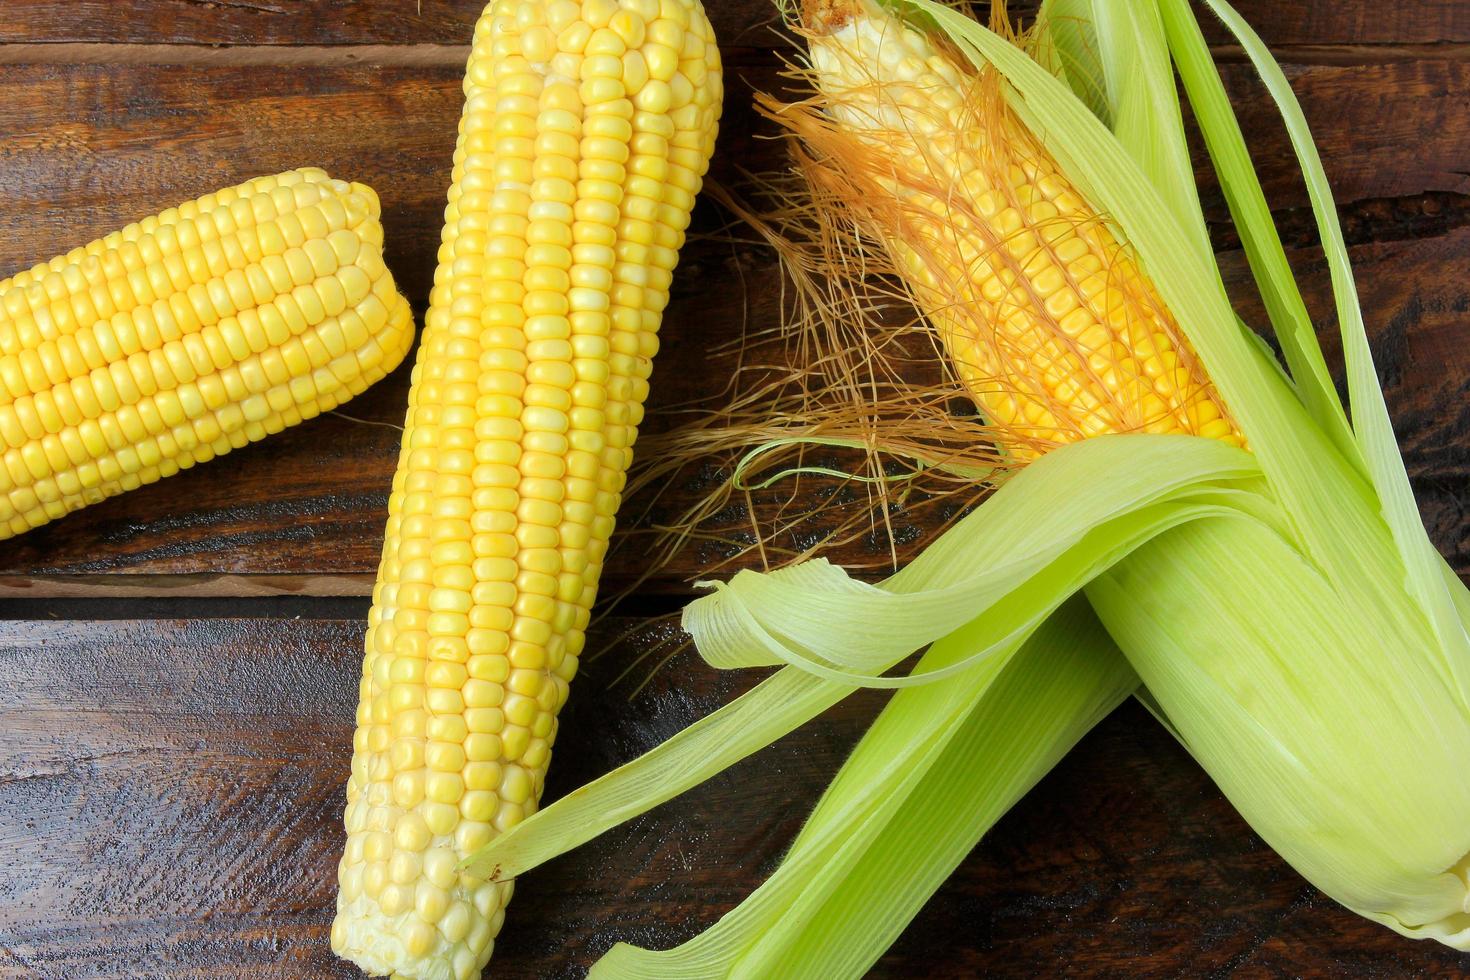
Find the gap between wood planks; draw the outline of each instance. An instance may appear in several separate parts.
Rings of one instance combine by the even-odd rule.
[[[236,67],[337,67],[364,66],[414,68],[463,68],[471,49],[466,45],[422,44],[351,45],[255,45],[219,46],[198,44],[136,43],[40,42],[36,43],[0,43],[0,65],[184,65]],[[1419,60],[1470,60],[1470,43],[1427,43],[1415,44],[1282,45],[1273,51],[1283,65],[1367,65]],[[728,68],[779,63],[784,53],[780,48],[734,46],[721,53]],[[1211,46],[1217,60],[1228,63],[1247,61],[1244,51],[1236,46]]]
[[[20,598],[0,595],[0,622],[75,622],[80,621],[234,619],[367,620],[371,599],[367,594],[347,596],[301,595],[246,596],[242,595],[203,596],[170,594],[138,595],[96,594],[84,597],[64,598]],[[592,627],[605,619],[652,621],[679,613],[692,597],[684,594],[633,594],[594,611]]]

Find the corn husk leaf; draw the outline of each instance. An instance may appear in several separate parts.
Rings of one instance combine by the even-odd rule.
[[[1432,660],[1395,638],[1364,631],[1371,627],[1287,541],[1258,522],[1206,520],[1166,532],[1087,586],[1087,595],[1181,740],[1264,839],[1305,876],[1349,908],[1409,935],[1463,945],[1470,936],[1464,875],[1470,848],[1469,725],[1454,690],[1443,683]]]
[[[1088,19],[1097,38],[1109,106],[1110,130],[1179,222],[1200,262],[1216,267],[1195,183],[1193,167],[1184,133],[1180,104],[1175,88],[1168,44],[1158,8],[1151,4],[1123,3],[1092,0]]]
[[[1110,100],[1096,34],[1093,25],[1093,0],[1045,0],[1039,10],[1028,51],[1032,58],[1063,81],[1096,117],[1111,127],[1112,123]]]
[[[561,798],[494,840],[464,864],[469,872],[480,877],[512,878],[679,794],[781,737],[860,686],[909,687],[1003,661],[1082,584],[1163,529],[1207,515],[1236,514],[1243,519],[1275,521],[1274,510],[1251,489],[1260,477],[1251,455],[1213,441],[1177,436],[1095,438],[1049,454],[1010,480],[989,502],[966,517],[901,572],[876,587],[855,580],[827,562],[811,562],[767,574],[743,573],[686,609],[685,623],[709,664],[724,668],[787,664],[757,687],[631,762]],[[900,677],[884,673],[916,651],[963,628],[967,629],[964,657]]]
[[[1290,87],[1262,44],[1222,0],[1206,0],[1244,45],[1281,109],[1306,177],[1333,280],[1345,354],[1356,450],[1341,451],[1334,433],[1335,401],[1272,383],[1272,373],[1231,342],[1218,289],[1210,289],[1146,184],[1065,96],[1053,78],[972,21],[913,0],[976,58],[1004,72],[1049,145],[1082,174],[1097,201],[1121,222],[1260,458],[1270,497],[1281,504],[1291,531],[1278,537],[1258,522],[1203,521],[1168,533],[1088,588],[1098,612],[1144,679],[1153,703],[1257,830],[1319,887],[1349,907],[1405,933],[1463,946],[1470,941],[1470,795],[1470,717],[1466,711],[1465,586],[1447,579],[1417,516],[1376,378],[1343,242],[1321,165]],[[1254,183],[1224,104],[1214,99],[1184,3],[1169,0],[1171,36],[1186,80],[1208,106],[1199,116],[1223,176],[1251,214]],[[1242,228],[1269,283],[1290,274],[1274,262],[1279,246],[1256,211]],[[1300,335],[1303,324],[1278,294],[1278,311],[1296,335],[1296,359],[1308,363],[1307,392],[1321,384],[1311,363],[1321,353]],[[1206,559],[1180,545],[1218,532],[1233,544],[1234,557],[1199,573]],[[1250,575],[1221,581],[1219,575],[1245,567]],[[1194,282],[1199,291],[1188,297],[1178,287]],[[1253,594],[1255,604],[1229,600]]]
[[[1393,584],[1405,586],[1433,625],[1445,669],[1456,680],[1466,707],[1470,709],[1470,637],[1439,572],[1440,559],[1424,530],[1392,428],[1385,401],[1375,371],[1347,249],[1327,178],[1305,117],[1285,75],[1253,29],[1223,0],[1206,1],[1244,48],[1280,110],[1304,176],[1329,267],[1343,347],[1354,434],[1381,506],[1381,515],[1391,531],[1404,567],[1405,580]]]
[[[860,975],[879,957],[911,917],[989,828],[1087,731],[1133,690],[1138,680],[1084,602],[1074,599],[1046,621],[999,671],[994,660],[948,683],[901,691],[866,734],[820,802],[777,872],[742,904],[692,941],[662,953],[619,944],[593,969],[594,978],[668,978],[728,976],[807,978]],[[919,666],[927,670],[963,657],[969,646],[963,628],[932,647]]]
[[[1200,28],[1186,4],[1168,0],[1159,5],[1173,58],[1206,144],[1274,332],[1280,344],[1300,398],[1309,414],[1330,438],[1335,448],[1366,475],[1348,421],[1327,367],[1309,315],[1292,272],[1241,131]]]

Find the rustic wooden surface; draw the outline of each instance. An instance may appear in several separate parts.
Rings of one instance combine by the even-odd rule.
[[[360,640],[407,385],[405,369],[333,415],[166,482],[89,509],[0,548],[0,977],[349,977],[326,947]],[[459,73],[478,0],[4,0],[0,23],[0,276],[184,199],[255,174],[309,164],[375,185],[384,201],[390,264],[418,308],[427,294],[459,101]],[[877,976],[1470,976],[1470,959],[1400,938],[1341,910],[1306,885],[1249,831],[1200,772],[1139,708],[1125,707],[1103,724],[987,838],[879,965]],[[1341,205],[1381,374],[1428,527],[1456,569],[1470,574],[1470,286],[1470,5],[1452,0],[1396,3],[1248,0],[1238,5],[1282,59],[1310,118]],[[576,976],[616,939],[670,945],[710,922],[760,882],[882,698],[873,695],[843,704],[819,725],[521,882],[493,973],[496,977]],[[703,203],[677,280],[655,379],[650,428],[672,425],[675,406],[715,404],[732,361],[709,350],[773,319],[772,256],[732,236],[720,212]],[[662,635],[654,625],[615,645],[634,619],[602,622],[590,647],[608,651],[578,678],[547,792],[554,796],[650,746],[753,682],[711,672],[685,654],[637,696],[617,676]],[[775,86],[780,53],[767,0],[708,0],[731,70],[717,180],[781,160],[749,112],[750,89]],[[1208,24],[1314,312],[1328,317],[1328,287],[1284,134],[1225,34]],[[675,609],[711,552],[692,548],[619,610],[649,615]],[[1206,197],[1226,277],[1246,318],[1260,320],[1243,260],[1206,173]],[[691,473],[677,481],[655,517],[689,500],[719,474]],[[629,584],[643,564],[635,543],[613,556],[608,589]],[[855,541],[837,557],[878,569],[887,551],[880,541]],[[921,533],[930,515],[896,515],[900,533]]]
[[[329,619],[166,619],[0,624],[0,977],[187,976],[352,977],[326,946],[340,846],[341,779],[348,766],[363,604]],[[1194,764],[1135,706],[1112,716],[994,830],[881,962],[876,974],[885,977],[1296,975],[1448,976],[1465,971],[1466,959],[1434,945],[1408,942],[1335,906],[1308,887],[1246,828]],[[875,694],[846,701],[827,717],[662,809],[523,878],[491,973],[498,978],[576,977],[617,939],[660,945],[686,938],[737,903],[777,861],[826,778],[834,772],[881,700]],[[746,688],[753,678],[712,674],[684,654],[630,700],[644,669],[612,683],[661,633],[656,625],[618,646],[606,643],[638,623],[610,619],[597,631],[606,652],[579,677],[547,793],[558,794],[640,752]]]

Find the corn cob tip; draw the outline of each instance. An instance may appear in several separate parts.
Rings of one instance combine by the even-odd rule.
[[[801,7],[801,22],[808,31],[818,35],[834,33],[840,30],[861,12],[863,0],[803,0]]]
[[[351,182],[349,190],[354,199],[359,199],[365,203],[367,211],[367,216],[377,220],[381,215],[381,201],[376,191],[368,185],[356,182]]]

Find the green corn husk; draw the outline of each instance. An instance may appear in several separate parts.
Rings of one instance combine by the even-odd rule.
[[[785,734],[859,686],[900,688],[827,792],[781,867],[762,888],[703,935],[664,954],[618,946],[593,973],[607,977],[860,976],[992,822],[1140,678],[1145,699],[1259,833],[1311,882],[1348,908],[1407,935],[1470,950],[1470,594],[1435,553],[1420,522],[1378,385],[1331,195],[1299,105],[1262,43],[1223,0],[1205,0],[1243,45],[1281,111],[1301,162],[1333,279],[1352,423],[1336,391],[1219,78],[1187,0],[1047,0],[1035,55],[932,0],[905,0],[969,57],[1006,77],[1010,105],[1135,250],[1250,444],[1250,454],[1191,436],[1107,436],[1056,449],[1019,473],[897,575],[872,587],[819,560],[764,575],[743,571],[688,608],[684,624],[715,667],[781,666],[754,690],[637,760],[551,805],[490,845],[469,867],[514,876],[665,800]],[[1235,319],[1211,253],[1184,141],[1175,70],[1202,130],[1286,364]],[[932,648],[907,677],[886,672],[926,644]],[[1097,619],[1070,600],[1081,589]]]
[[[1244,45],[1282,109],[1301,160],[1333,276],[1355,426],[1347,428],[1234,123],[1197,26],[1183,0],[1163,0],[1159,17],[1245,239],[1289,360],[1296,386],[1267,399],[1253,394],[1280,375],[1259,364],[1254,376],[1231,365],[1230,346],[1248,350],[1222,302],[1216,304],[1217,338],[1205,310],[1186,312],[1209,292],[1186,296],[1190,276],[1161,272],[1185,254],[1144,217],[1152,203],[1073,144],[1087,137],[1053,117],[1044,124],[1105,209],[1119,219],[1245,432],[1289,524],[1285,535],[1251,522],[1203,521],[1165,533],[1092,583],[1086,593],[1173,729],[1256,830],[1313,883],[1344,905],[1405,934],[1470,947],[1470,654],[1462,614],[1467,590],[1443,568],[1420,524],[1373,369],[1342,238],[1321,166],[1290,88],[1258,39],[1225,3],[1210,3]],[[1047,111],[1048,80],[1011,58],[1016,73],[995,62],[1039,114]],[[993,56],[1013,54],[946,13],[959,42],[977,41]],[[1184,225],[1197,223],[1198,210],[1171,208]]]

